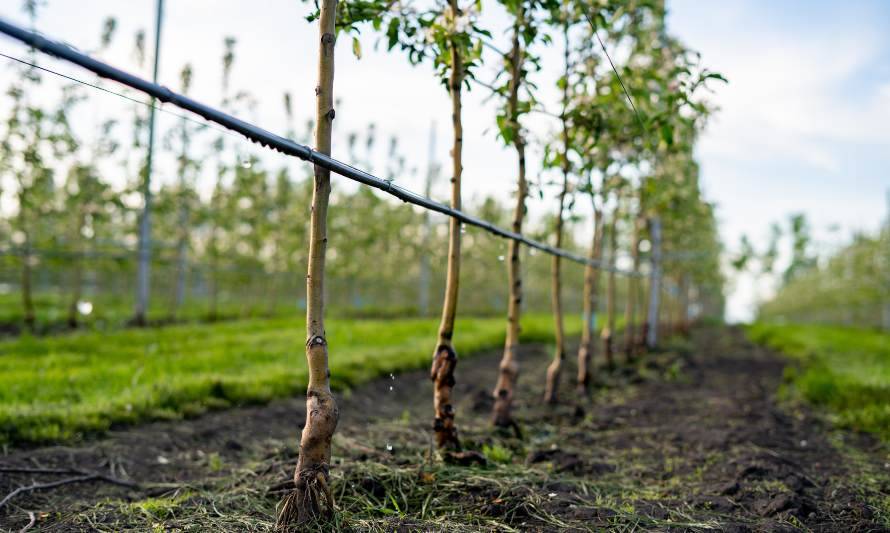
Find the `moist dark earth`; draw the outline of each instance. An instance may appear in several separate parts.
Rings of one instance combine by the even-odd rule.
[[[694,330],[691,339],[673,341],[665,352],[644,355],[611,371],[599,365],[593,397],[579,399],[574,389],[574,351],[570,351],[563,367],[559,406],[542,403],[544,369],[552,354],[547,346],[531,345],[522,350],[516,413],[523,434],[493,432],[490,426],[491,393],[500,353],[492,352],[462,359],[457,367],[457,419],[466,448],[483,452],[486,463],[458,464],[447,462],[431,448],[431,385],[425,372],[413,372],[380,379],[350,391],[337,392],[341,418],[334,442],[332,475],[338,507],[337,522],[320,529],[395,531],[571,531],[575,530],[786,531],[889,531],[890,455],[886,446],[867,436],[836,430],[822,416],[782,393],[785,359],[749,343],[741,331],[725,327]],[[238,408],[183,421],[163,422],[116,430],[103,438],[73,445],[5,450],[0,466],[53,469],[73,468],[139,484],[133,488],[95,480],[20,494],[0,508],[0,530],[57,531],[108,530],[203,531],[207,530],[266,531],[274,527],[275,506],[289,487],[305,412],[303,397]],[[71,478],[76,474],[0,473],[0,499],[19,487]]]

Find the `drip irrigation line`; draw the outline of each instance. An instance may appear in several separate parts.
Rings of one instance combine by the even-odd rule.
[[[0,52],[0,57],[8,59],[42,71],[96,90],[101,91],[144,106],[170,115],[216,131],[234,138],[238,138],[230,132],[203,121],[196,120],[184,114],[177,113],[138,99],[80,79],[64,74],[17,57],[11,56],[4,53]]]
[[[391,180],[382,179],[317,151],[308,146],[302,145],[164,87],[128,73],[73,49],[67,45],[46,38],[34,32],[0,19],[0,32],[44,53],[75,64],[102,77],[125,85],[217,124],[242,135],[253,142],[287,155],[297,157],[339,175],[382,191],[408,203],[449,216],[465,224],[476,227],[498,236],[516,241],[551,255],[562,257],[571,261],[628,276],[641,276],[636,272],[615,268],[564,249],[554,247],[500,227],[492,223],[430,199],[394,184]]]
[[[646,129],[633,100],[608,52],[604,43],[600,37],[598,29],[589,15],[585,10],[584,15],[590,26],[608,60],[609,63],[621,86],[643,132],[645,133]]]

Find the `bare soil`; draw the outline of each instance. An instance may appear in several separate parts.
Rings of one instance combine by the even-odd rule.
[[[572,356],[566,363],[557,407],[542,402],[544,374],[550,352],[546,346],[526,346],[522,353],[516,412],[523,435],[493,433],[489,420],[499,352],[462,359],[457,367],[457,420],[466,448],[486,451],[486,465],[446,465],[431,449],[431,384],[424,371],[383,378],[337,396],[342,416],[335,441],[333,474],[341,516],[336,528],[359,530],[558,530],[889,531],[890,455],[886,446],[867,436],[833,430],[821,415],[792,400],[778,400],[785,360],[746,341],[740,330],[715,328],[695,332],[692,339],[666,352],[646,355],[613,371],[597,368],[594,397],[579,400],[574,392]],[[162,422],[116,430],[102,439],[76,445],[4,450],[0,467],[75,468],[139,483],[138,490],[95,480],[21,494],[0,509],[0,530],[18,531],[33,521],[29,531],[134,530],[267,530],[273,525],[275,504],[286,491],[305,414],[304,398],[293,398],[264,405],[231,409],[183,421]],[[69,474],[0,473],[0,498],[19,487],[74,477]]]

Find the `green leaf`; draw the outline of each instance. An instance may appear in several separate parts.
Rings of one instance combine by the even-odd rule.
[[[353,36],[352,41],[352,49],[353,53],[357,59],[361,59],[362,55],[362,50],[360,41],[357,37]]]

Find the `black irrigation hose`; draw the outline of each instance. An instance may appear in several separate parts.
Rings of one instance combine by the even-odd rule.
[[[122,84],[147,94],[157,99],[198,115],[207,120],[239,133],[251,141],[285,154],[297,157],[337,174],[385,192],[405,202],[437,212],[456,219],[463,223],[480,228],[495,235],[520,242],[532,248],[579,263],[630,276],[639,276],[639,273],[615,268],[564,249],[557,248],[499,227],[489,222],[417,194],[312,149],[270,132],[159,85],[140,78],[83,54],[62,43],[54,41],[4,20],[0,18],[0,32],[44,53],[75,64],[105,78]]]

